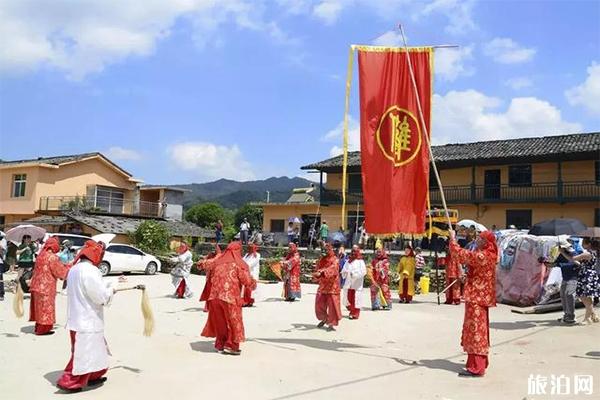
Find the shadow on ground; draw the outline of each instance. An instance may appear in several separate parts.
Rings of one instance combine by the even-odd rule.
[[[547,320],[537,320],[525,321],[503,322],[490,322],[490,329],[509,330],[524,330],[533,328],[538,327],[545,327],[560,326],[561,324],[555,319],[551,319]]]
[[[367,347],[355,344],[332,341],[328,341],[315,339],[283,338],[256,338],[256,341],[260,341],[268,343],[279,344],[291,344],[300,345],[316,349],[330,351],[342,351],[345,349],[354,349],[367,348]]]
[[[30,326],[25,326],[20,329],[21,333],[30,334],[34,334],[34,328],[36,328],[32,325]]]
[[[216,353],[216,352],[213,341],[197,341],[199,342],[194,342],[190,343],[190,348],[194,351],[205,353]]]

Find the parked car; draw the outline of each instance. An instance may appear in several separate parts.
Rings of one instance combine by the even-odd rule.
[[[160,270],[161,263],[157,258],[138,249],[132,246],[123,244],[112,244],[108,243],[103,259],[99,266],[99,269],[103,276],[110,273],[133,272],[142,272],[149,275],[153,275]]]
[[[81,248],[87,240],[93,239],[93,238],[86,236],[74,234],[58,233],[47,233],[44,239],[44,243],[49,237],[54,237],[58,238],[60,244],[62,244],[64,240],[70,240],[73,244],[73,248],[77,250]]]

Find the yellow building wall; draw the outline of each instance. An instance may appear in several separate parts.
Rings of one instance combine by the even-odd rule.
[[[39,208],[41,197],[50,196],[85,196],[87,192],[87,185],[94,185],[118,188],[125,190],[124,200],[133,200],[135,183],[129,181],[127,176],[119,172],[100,159],[95,158],[61,166],[57,168],[36,166],[30,167],[13,167],[0,170],[0,215],[21,215],[28,216],[34,214]],[[27,174],[26,185],[26,192],[24,197],[16,198],[11,197],[12,193],[14,174]]]
[[[263,219],[263,231],[270,232],[271,226],[271,220],[285,220],[284,229],[287,227],[287,221],[292,217],[301,217],[302,214],[317,214],[318,208],[318,204],[312,203],[307,204],[278,204],[262,205],[264,214]]]
[[[327,176],[327,180],[325,185],[324,185],[327,189],[334,190],[341,190],[342,188],[342,174],[340,173],[328,173]]]
[[[17,215],[21,214],[26,215],[34,214],[34,211],[38,209],[39,200],[36,184],[39,180],[39,167],[27,167],[21,168],[0,169],[0,215]],[[12,198],[12,194],[14,178],[15,174],[26,174],[25,197]]]
[[[584,161],[562,162],[562,175],[563,181],[567,182],[588,181],[595,181],[595,166],[593,160]]]
[[[133,200],[133,194],[136,184],[129,181],[129,177],[119,172],[100,159],[96,158],[65,165],[57,169],[41,169],[39,177],[37,195],[38,197],[49,196],[85,196],[87,193],[87,186],[92,185],[103,186],[123,189],[126,191],[125,196],[125,200]]]
[[[472,169],[470,166],[465,168],[447,169],[439,171],[441,180],[442,180],[442,185],[447,186],[462,186],[471,184],[472,176]]]

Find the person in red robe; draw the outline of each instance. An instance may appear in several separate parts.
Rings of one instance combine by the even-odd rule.
[[[370,286],[372,309],[373,311],[380,310],[391,310],[392,306],[392,298],[389,283],[389,262],[387,253],[382,247],[376,251],[375,257],[372,261],[369,269],[368,274],[371,279],[371,288]]]
[[[285,301],[293,302],[297,299],[301,298],[301,287],[300,283],[301,263],[301,258],[295,243],[290,243],[288,253],[282,263],[283,270],[284,296]]]
[[[208,299],[210,295],[211,286],[210,275],[209,270],[204,266],[207,266],[217,258],[221,254],[221,250],[218,243],[215,243],[215,252],[209,253],[204,259],[197,261],[197,268],[205,271],[205,275],[206,279],[204,288],[202,292],[199,300],[200,302],[204,301],[205,303],[203,310],[204,312],[208,312]]]
[[[445,260],[445,267],[446,295],[446,299],[445,304],[454,305],[460,305],[461,299],[461,291],[462,269],[456,258],[451,255],[449,249]]]
[[[240,343],[246,340],[242,315],[242,308],[241,287],[245,286],[255,290],[256,282],[250,274],[249,268],[241,256],[241,243],[233,242],[227,248],[224,253],[212,262],[205,266],[211,276],[211,287],[208,302],[209,309],[207,322],[201,334],[204,337],[215,337],[215,350],[225,354],[236,355],[241,354]]]
[[[57,279],[65,280],[69,267],[61,263],[57,255],[60,250],[60,245],[59,240],[55,237],[51,237],[46,241],[41,253],[37,256],[30,286],[31,297],[30,306],[30,317],[29,321],[35,321],[35,326],[34,333],[37,335],[50,335],[54,333],[53,329],[55,322],[55,304]]]
[[[455,238],[455,233],[451,231],[450,252],[454,262],[467,264],[467,276],[464,290],[465,308],[465,313],[462,333],[461,344],[468,357],[465,370],[458,374],[462,377],[483,377],[489,364],[488,354],[490,345],[489,332],[489,308],[496,306],[496,266],[498,258],[498,249],[494,233],[487,231],[482,232],[476,239],[476,249],[471,251],[461,248]]]
[[[342,317],[340,295],[339,262],[330,244],[326,244],[321,251],[321,256],[316,265],[316,269],[313,275],[314,279],[319,283],[315,303],[315,311],[317,319],[320,321],[317,326],[320,328],[327,324],[327,331],[333,331],[338,324]]]

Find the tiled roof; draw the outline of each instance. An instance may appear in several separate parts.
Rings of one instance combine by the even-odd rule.
[[[311,203],[318,199],[318,193],[320,192],[314,189],[316,188],[312,187],[310,188],[301,188],[293,189],[292,195],[290,197],[285,203]]]
[[[521,161],[535,162],[584,159],[600,159],[600,132],[592,132],[555,136],[501,140],[433,146],[433,151],[436,163],[441,167],[454,167],[508,162]],[[334,170],[342,168],[342,156],[338,156],[329,159],[301,167],[304,170]],[[360,168],[360,151],[348,153],[348,166],[355,169]]]
[[[0,160],[0,166],[17,166],[20,164],[42,164],[59,165],[71,162],[73,162],[92,157],[101,157],[121,171],[127,175],[132,176],[130,173],[120,167],[105,156],[101,153],[97,152],[93,152],[91,153],[86,153],[70,155],[47,157],[40,157],[32,159],[12,160]]]
[[[90,214],[81,212],[65,212],[64,214],[73,220],[90,227],[102,233],[127,234],[130,232],[135,231],[140,224],[148,219],[118,216],[110,216]],[[209,238],[214,238],[214,231],[199,227],[192,223],[184,221],[155,220],[168,228],[172,236],[185,236]]]

